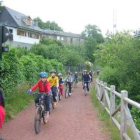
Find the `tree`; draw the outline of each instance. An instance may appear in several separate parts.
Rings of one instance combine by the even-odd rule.
[[[90,25],[90,24],[86,26],[84,32],[83,30],[82,35],[85,39],[89,37],[90,37],[94,38],[97,42],[98,43],[103,43],[104,41],[104,39],[101,33],[101,31],[98,26],[94,25]]]
[[[97,44],[97,43],[95,39],[91,37],[88,37],[85,41],[84,45],[85,43],[85,45],[86,59],[91,62],[94,62],[95,60],[94,54],[93,54],[96,50],[97,46],[96,48]]]
[[[63,31],[63,29],[55,22],[49,22],[51,21],[44,22],[38,17],[33,20],[38,23],[38,26],[42,29],[48,29],[52,30]]]
[[[2,4],[3,1],[0,1],[0,12],[1,12],[3,7]]]
[[[84,44],[85,48],[85,54],[86,60],[92,62],[90,63],[94,63],[95,60],[94,53],[97,49],[97,45],[104,42],[104,39],[101,33],[101,31],[98,26],[94,25],[90,25],[90,24],[86,26],[84,31],[82,32],[82,36],[83,36],[85,40]]]
[[[140,42],[139,38],[132,38],[132,36],[128,33],[125,32],[121,33],[117,33],[116,35],[112,35],[112,38],[105,44],[100,45],[100,49],[96,52],[96,57],[98,61],[98,62],[102,67],[103,68],[101,76],[102,80],[106,82],[110,85],[115,85],[117,90],[120,91],[125,89],[125,90],[129,91],[129,97],[136,101],[140,102],[140,93],[139,95],[140,89],[139,83],[140,79],[140,54]]]

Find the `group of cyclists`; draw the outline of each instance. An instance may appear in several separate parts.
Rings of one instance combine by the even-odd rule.
[[[32,94],[32,92],[38,88],[39,89],[39,93],[42,93],[46,95],[44,101],[45,99],[45,105],[46,113],[44,117],[45,117],[45,121],[46,123],[49,122],[50,106],[50,99],[52,95],[53,98],[54,106],[58,105],[57,104],[58,98],[58,94],[61,94],[63,97],[63,85],[65,82],[67,86],[68,84],[69,90],[69,96],[71,96],[72,88],[72,83],[76,80],[78,83],[78,76],[76,71],[74,76],[70,73],[72,72],[67,72],[67,74],[66,78],[64,78],[63,80],[61,72],[60,74],[59,72],[57,76],[55,70],[51,70],[50,74],[51,74],[48,78],[48,73],[46,72],[42,72],[39,74],[40,78],[39,80],[35,85],[31,87],[29,91],[27,91],[28,94]],[[41,94],[38,94],[35,100],[35,104],[37,104],[39,101],[39,97],[40,99]]]
[[[50,76],[48,78],[48,73],[46,72],[41,72],[39,75],[40,78],[38,82],[30,88],[31,89],[27,91],[28,94],[32,94],[34,90],[38,89],[38,93],[46,94],[45,95],[45,113],[44,118],[45,116],[45,121],[46,123],[49,122],[50,114],[50,101],[52,97],[53,99],[54,106],[56,106],[58,101],[58,94],[61,94],[63,97],[63,85],[65,82],[67,87],[68,85],[69,91],[69,96],[71,96],[73,83],[76,83],[77,86],[79,76],[77,72],[74,73],[76,74],[72,74],[69,70],[67,73],[66,77],[63,79],[61,72],[60,74],[59,72],[57,76],[55,70],[51,70],[50,72]],[[89,92],[89,85],[92,81],[93,73],[92,71],[88,72],[87,70],[83,70],[81,79],[82,78],[83,89],[85,88],[85,84],[87,85],[87,89]],[[4,99],[2,95],[2,91],[0,89],[0,130],[1,128],[5,118],[4,103]],[[37,94],[36,99],[35,97],[35,102],[36,106],[39,102],[39,99],[41,95],[42,94]]]

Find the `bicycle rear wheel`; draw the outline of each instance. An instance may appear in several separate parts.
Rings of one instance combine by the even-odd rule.
[[[35,133],[38,134],[40,132],[41,128],[41,122],[42,114],[41,107],[40,106],[36,108],[34,120],[34,125]]]

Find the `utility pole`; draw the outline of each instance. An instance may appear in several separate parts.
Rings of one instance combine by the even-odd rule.
[[[2,26],[0,26],[0,65],[1,67],[2,54]]]
[[[115,8],[113,11],[113,34],[116,34],[117,30],[117,10]]]

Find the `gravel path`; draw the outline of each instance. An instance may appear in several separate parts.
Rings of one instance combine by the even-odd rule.
[[[71,97],[70,97],[59,102],[58,106],[52,111],[50,118],[50,122],[46,124],[47,125],[42,124],[42,128],[40,133],[37,136],[34,131],[34,112],[35,108],[34,105],[29,106],[28,108],[24,110],[20,113],[13,119],[11,120],[7,123],[5,123],[1,134],[5,139],[6,140],[107,140],[111,139],[107,136],[107,134],[102,133],[102,126],[97,116],[96,110],[92,108],[92,103],[91,103],[89,95],[85,97],[83,93],[82,87],[80,83],[78,87],[78,88],[75,89]]]

